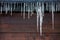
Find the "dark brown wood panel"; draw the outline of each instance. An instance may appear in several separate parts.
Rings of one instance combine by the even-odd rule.
[[[27,17],[27,13],[26,15],[26,19],[22,19],[24,18],[19,14],[21,13],[13,13],[13,15],[11,17],[10,14],[5,15],[7,14],[5,14],[1,15],[0,13],[0,40],[41,40],[39,39],[44,40],[60,40],[60,13],[55,13],[55,26],[54,30],[52,29],[51,18],[51,13],[45,13],[43,24],[43,36],[39,36],[39,32],[37,32],[36,26],[37,28],[36,23],[36,14],[34,12],[34,14],[29,20]]]

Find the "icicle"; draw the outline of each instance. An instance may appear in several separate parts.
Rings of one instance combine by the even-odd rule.
[[[57,13],[57,8],[58,8],[56,3],[56,11]]]
[[[52,29],[54,29],[54,6],[52,2]]]
[[[16,3],[14,1],[14,11],[15,9],[15,5]]]
[[[48,3],[49,11],[50,13],[51,11],[51,7],[50,9],[51,5],[52,4]]]
[[[28,20],[30,17],[30,8],[28,4]]]
[[[43,21],[44,11],[44,4],[43,2],[41,6],[41,2],[40,4],[40,10],[39,8],[40,12],[39,10],[40,16],[40,36],[42,36],[42,27],[43,23],[42,25]]]
[[[55,4],[55,13],[56,11],[56,2]]]
[[[22,2],[21,4],[21,17],[22,15]]]
[[[17,4],[17,9],[18,7],[18,2]]]
[[[11,4],[11,17],[12,15],[12,2]]]
[[[48,8],[47,6],[48,11],[47,9],[48,12],[49,10],[49,3],[47,3]]]
[[[42,36],[42,26],[44,13],[44,10],[42,10],[44,7],[44,2],[43,4],[41,3],[37,3],[37,11],[36,9],[37,13],[37,31],[40,29],[39,33],[40,31],[40,36]],[[40,22],[40,28],[38,30],[38,26]],[[39,5],[38,6],[38,4],[39,4]],[[42,5],[41,6],[41,4],[42,4]]]
[[[31,17],[33,13],[32,10],[32,2],[31,4]]]
[[[39,31],[38,27],[39,28],[38,26],[39,22],[38,24],[39,20],[39,15],[37,10],[38,8],[38,1],[37,4],[37,9],[36,7],[37,15],[37,32]]]
[[[46,3],[46,9],[48,12],[48,3]]]
[[[32,10],[35,8],[34,7],[34,3],[32,3],[31,7],[32,5]],[[32,12],[31,15],[32,16],[34,14],[33,11]]]
[[[42,36],[42,27],[43,18],[42,14],[43,16],[42,11],[42,7],[40,2],[39,4],[39,8],[38,12],[39,10],[40,20],[40,36]]]
[[[27,6],[29,5],[27,3],[25,4],[26,8],[26,13],[28,8]]]
[[[42,10],[41,8],[42,12],[42,16],[44,16],[44,3],[42,3]]]
[[[1,2],[1,15],[2,13],[2,6],[3,2]]]
[[[42,36],[42,23],[43,23],[43,16],[44,16],[44,3],[39,3],[37,2],[37,8],[36,8],[36,11],[37,11],[37,32],[40,32],[40,36]],[[41,25],[39,26],[39,24]],[[41,5],[41,4],[43,4]],[[43,9],[43,10],[42,9]],[[40,27],[40,28],[39,27]]]
[[[24,8],[23,19],[25,19],[25,2],[24,4]]]
[[[10,6],[8,2],[8,12],[10,10]]]
[[[6,6],[6,15],[8,11],[8,9],[7,11],[8,7],[7,9],[7,2],[5,6]]]

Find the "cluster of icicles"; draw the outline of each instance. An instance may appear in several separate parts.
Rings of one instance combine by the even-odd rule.
[[[41,3],[39,2],[35,3],[37,4],[35,7],[36,12],[37,16],[37,32],[40,32],[40,36],[42,36],[42,26],[44,15],[44,3],[42,1]],[[52,2],[51,6],[52,10],[51,14],[52,12],[52,29],[54,29],[54,7]],[[5,7],[5,12],[7,15],[9,8],[9,2],[8,4],[4,3]],[[24,20],[25,18],[25,9],[27,5],[28,4],[24,3],[24,8],[23,13],[21,12],[21,14],[23,17]],[[33,13],[30,9],[28,5],[28,19],[29,19],[31,15],[32,17]],[[15,4],[17,3],[14,3],[14,8],[12,8],[12,2],[11,5],[11,9],[10,7],[11,11],[10,9],[11,15],[12,17],[12,9],[13,9],[17,8],[15,7],[16,5]],[[2,15],[3,6],[2,8],[3,2],[1,2],[1,7],[0,11],[1,9],[1,13]],[[32,2],[30,6],[31,6],[31,10],[33,5],[34,8],[34,4]],[[22,11],[22,2],[21,4],[21,11]],[[18,6],[18,3],[17,4]],[[30,12],[32,13],[29,13]],[[39,25],[41,26],[38,26]]]

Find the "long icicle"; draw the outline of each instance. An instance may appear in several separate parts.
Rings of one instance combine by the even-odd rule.
[[[8,7],[7,9],[7,2],[5,6],[6,6],[6,15],[8,11],[8,9],[7,11]]]
[[[14,1],[14,11],[15,9],[15,5],[16,3]]]
[[[57,8],[58,8],[56,3],[56,11],[57,13]]]
[[[42,27],[43,23],[42,25],[43,21],[44,11],[44,3],[41,4],[43,5],[39,4],[41,5],[40,8],[40,36],[42,36]]]
[[[39,5],[40,7],[39,8],[40,20],[40,36],[42,36],[42,6],[40,2]]]
[[[24,8],[23,19],[25,19],[25,2],[24,4]]]
[[[42,12],[42,16],[44,16],[44,3],[42,1],[42,10],[41,8]]]
[[[32,14],[32,9],[31,11],[32,7],[32,2],[31,5],[31,9],[30,7],[31,13]],[[32,16],[33,15],[31,15],[31,16]]]
[[[31,17],[33,15],[33,11],[32,10],[34,7],[34,3],[31,3],[31,8],[32,6],[31,11]]]
[[[54,29],[54,6],[52,2],[52,29]]]
[[[32,8],[32,2],[31,5],[31,17],[33,13]]]
[[[39,15],[37,10],[38,6],[38,1],[37,4],[37,9],[36,7],[37,15],[37,32],[40,30],[38,29],[39,27],[38,28],[39,20]]]
[[[46,9],[48,12],[48,3],[46,3]]]
[[[21,4],[21,17],[22,15],[22,2]]]
[[[12,2],[11,5],[11,14],[10,14],[12,17]]]
[[[30,9],[28,4],[28,20],[30,17]]]

